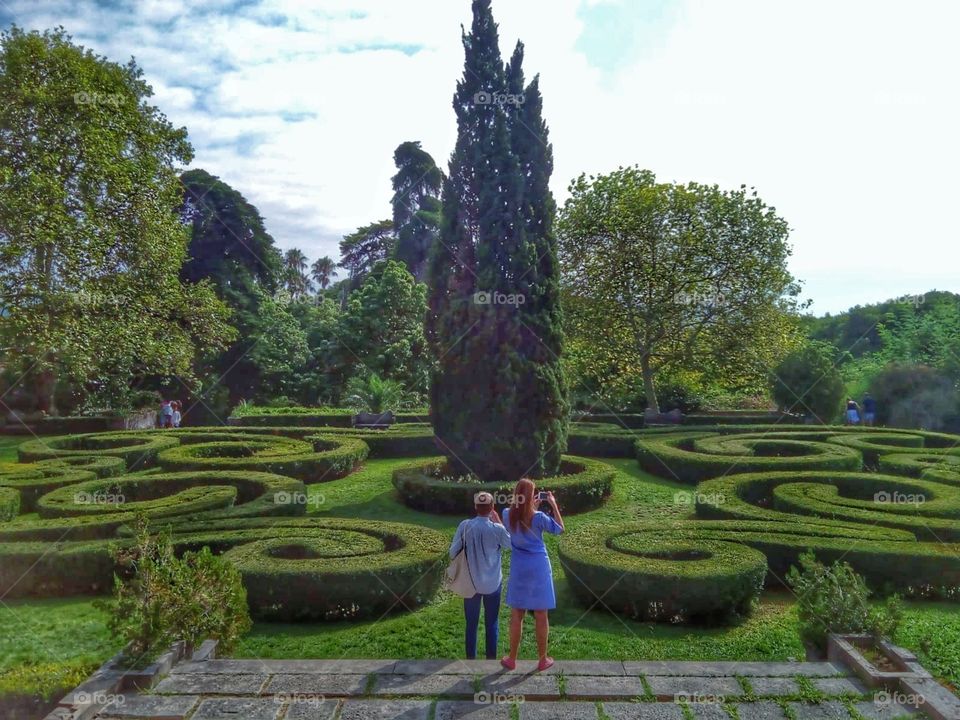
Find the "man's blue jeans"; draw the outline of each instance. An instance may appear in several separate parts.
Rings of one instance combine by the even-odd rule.
[[[483,607],[485,627],[485,647],[487,659],[496,659],[498,650],[499,625],[498,620],[502,586],[490,594],[477,594],[471,598],[464,600],[464,612],[466,623],[465,639],[466,649],[466,658],[471,659],[476,658],[478,629],[481,603]]]

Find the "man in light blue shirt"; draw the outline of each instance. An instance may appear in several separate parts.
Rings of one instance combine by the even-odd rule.
[[[465,546],[469,571],[477,594],[464,600],[464,613],[466,622],[465,641],[467,659],[476,658],[478,628],[481,604],[484,610],[485,632],[485,647],[487,660],[499,657],[497,651],[499,632],[498,618],[502,583],[502,550],[510,548],[510,535],[502,523],[494,507],[494,498],[488,491],[475,494],[476,517],[460,522],[448,552],[452,560]]]

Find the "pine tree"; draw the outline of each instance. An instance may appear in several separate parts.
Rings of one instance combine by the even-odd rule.
[[[552,159],[537,80],[525,88],[522,69],[523,49],[519,44],[508,66],[503,65],[489,0],[474,0],[471,31],[463,35],[466,65],[453,100],[458,122],[458,138],[444,183],[441,230],[430,257],[430,308],[427,331],[438,364],[430,386],[434,430],[452,465],[461,472],[473,472],[484,480],[513,481],[524,475],[537,477],[556,472],[566,445],[567,391],[559,359],[562,348],[555,240],[552,229],[555,204],[548,188]]]
[[[419,141],[408,141],[398,146],[394,154],[394,159],[398,172],[391,178],[394,194],[391,201],[393,212],[393,226],[396,237],[396,243],[393,250],[393,258],[404,263],[411,274],[420,282],[424,280],[428,255],[438,233],[440,217],[440,202],[439,197],[443,176],[430,154],[422,149]]]

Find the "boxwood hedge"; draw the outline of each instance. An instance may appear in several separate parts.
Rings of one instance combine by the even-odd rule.
[[[469,478],[456,478],[446,473],[446,458],[435,458],[426,463],[420,462],[396,469],[393,474],[393,482],[402,501],[410,507],[427,512],[472,515],[474,508],[474,497],[477,492],[486,491],[494,495],[497,505],[508,505],[514,488],[514,483],[481,483]],[[552,491],[563,512],[573,514],[591,510],[601,505],[611,492],[614,469],[602,462],[574,456],[563,456],[560,475],[536,480],[539,489]]]

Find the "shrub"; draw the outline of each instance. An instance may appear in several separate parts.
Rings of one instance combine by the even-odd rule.
[[[205,548],[197,552],[187,552],[177,559],[169,534],[150,535],[145,518],[139,518],[135,547],[116,551],[115,560],[130,573],[129,579],[115,578],[115,599],[109,623],[110,629],[129,643],[124,653],[126,665],[144,667],[173,642],[184,641],[189,649],[207,637],[218,639],[227,653],[251,627],[244,588],[238,570]]]
[[[767,561],[762,553],[744,545],[698,536],[695,526],[674,528],[633,523],[615,525],[587,525],[565,534],[560,541],[560,559],[574,594],[587,608],[604,609],[636,619],[649,621],[718,624],[729,622],[748,614],[759,595],[767,572]]]
[[[923,365],[890,364],[874,377],[870,387],[877,404],[877,422],[896,427],[938,430],[944,427],[946,420],[958,409],[958,396],[951,380],[934,369]]]
[[[809,415],[823,423],[829,423],[838,416],[845,393],[845,388],[834,358],[837,350],[829,343],[814,342],[787,355],[774,370],[770,379],[772,394],[779,407],[788,412]]]
[[[365,377],[353,377],[348,381],[346,390],[347,396],[347,401],[358,413],[363,412],[379,414],[389,411],[395,411],[403,407],[406,393],[402,384],[398,381],[381,377],[375,373],[371,373]]]
[[[398,468],[393,474],[393,483],[404,503],[413,508],[428,512],[468,515],[474,511],[474,495],[481,491],[492,492],[498,504],[507,505],[514,488],[514,483],[483,483],[469,477],[453,477],[453,472],[441,457],[427,463],[419,462],[411,466]],[[536,480],[538,487],[553,492],[562,511],[570,514],[588,511],[600,506],[610,494],[614,472],[613,468],[599,461],[573,456],[563,456],[560,475]]]

